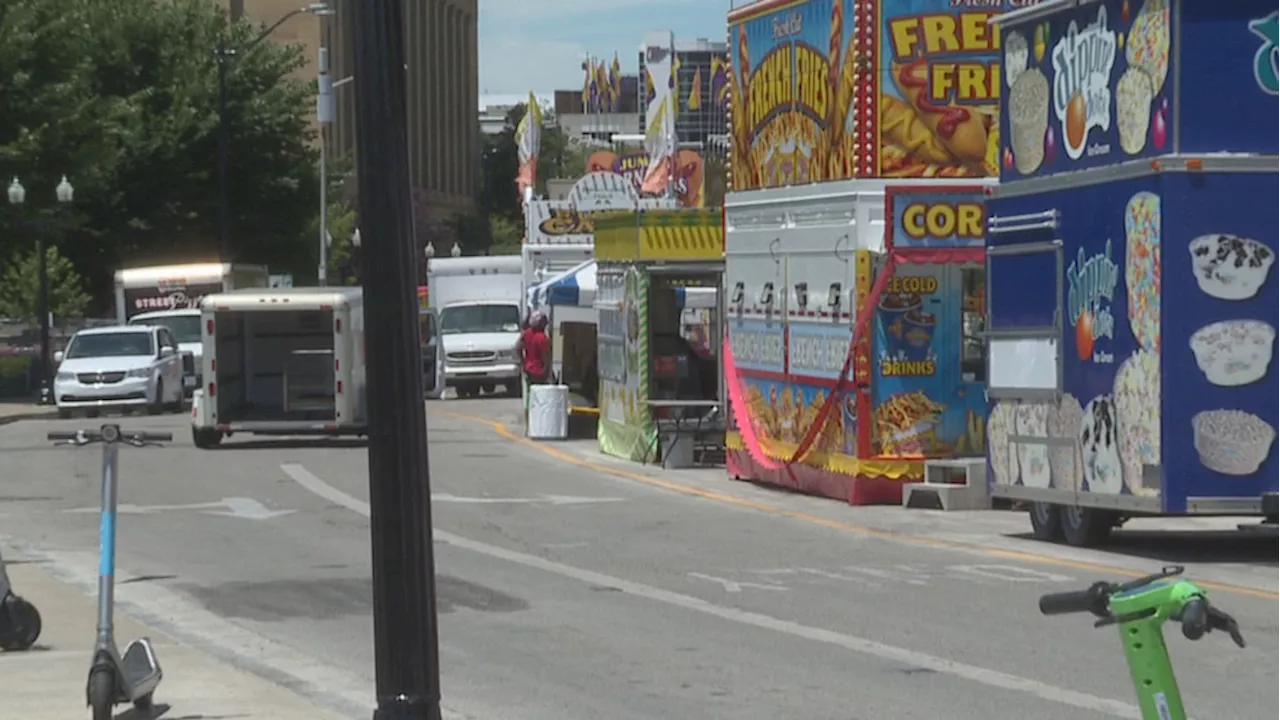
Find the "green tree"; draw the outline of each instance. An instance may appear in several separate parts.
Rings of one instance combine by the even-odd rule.
[[[491,215],[489,219],[492,243],[488,254],[499,255],[520,254],[522,245],[523,229],[504,216],[500,215]]]
[[[112,271],[124,263],[152,263],[209,259],[217,256],[218,188],[218,72],[213,50],[224,37],[229,48],[246,48],[263,28],[246,23],[229,24],[225,10],[206,0],[0,0],[0,170],[21,177],[28,188],[28,213],[51,213],[52,188],[63,173],[76,185],[75,215],[66,218],[64,252],[84,274],[100,300],[109,298]],[[304,252],[304,231],[315,213],[318,184],[310,123],[313,87],[290,76],[303,62],[300,48],[267,41],[235,54],[228,69],[233,260],[287,266]]]
[[[17,255],[12,258],[0,280],[0,315],[33,323],[38,322],[39,312],[38,306],[39,290],[38,252],[34,249],[24,255]],[[82,316],[89,303],[89,296],[84,292],[82,279],[68,259],[62,256],[54,246],[47,246],[46,257],[49,294],[49,309],[54,318],[72,318]]]
[[[457,240],[459,246],[464,255],[489,255],[494,243],[492,220],[495,216],[508,222],[512,222],[504,214],[486,215],[481,211],[475,211],[470,213],[458,214],[449,219],[445,224],[447,228]],[[452,248],[452,244],[443,246],[439,243],[435,243],[436,257],[447,257]]]
[[[336,204],[329,207],[328,231],[331,241],[328,250],[328,283],[333,284],[340,279],[346,284],[352,285],[357,284],[358,279],[353,271],[356,260],[353,241],[357,223],[357,215],[355,210],[343,204]],[[318,227],[315,237],[318,237]],[[348,270],[344,276],[344,269]]]

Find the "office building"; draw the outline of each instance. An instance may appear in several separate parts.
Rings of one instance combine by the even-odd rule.
[[[445,223],[456,214],[471,211],[479,181],[479,128],[475,118],[478,105],[478,63],[477,0],[404,0],[403,11],[407,81],[407,116],[410,176],[415,196],[424,207],[418,214],[419,236],[434,237],[445,233]],[[316,77],[316,60],[321,36],[330,53],[330,71],[334,84],[335,121],[326,129],[326,146],[330,159],[351,156],[358,151],[353,91],[354,53],[351,34],[358,0],[328,0],[336,14],[321,18],[303,14],[289,20],[273,33],[271,41],[305,44],[308,66],[298,73],[309,80]],[[301,5],[297,0],[227,0],[234,16],[239,6],[245,17],[257,23],[271,24]]]
[[[727,59],[727,44],[706,39],[682,40],[677,37],[673,46],[678,63],[676,91],[677,95],[676,132],[679,142],[702,147],[714,147],[717,140],[727,132],[727,116],[723,104],[715,102],[712,94],[713,58]],[[638,86],[639,132],[644,133],[644,122],[647,105],[645,85]],[[640,77],[644,78],[646,67],[645,54],[642,47],[638,54]]]

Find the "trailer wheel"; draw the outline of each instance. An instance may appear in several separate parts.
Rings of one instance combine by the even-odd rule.
[[[192,428],[192,434],[193,444],[199,449],[210,449],[219,445],[222,439],[222,434],[213,429],[202,429]]]
[[[1095,547],[1106,543],[1116,523],[1117,515],[1113,512],[1099,509],[1068,506],[1061,509],[1061,527],[1067,543],[1075,547]]]
[[[1028,511],[1031,523],[1033,536],[1036,540],[1056,543],[1064,541],[1064,533],[1062,517],[1064,509],[1059,505],[1042,502],[1032,502]]]

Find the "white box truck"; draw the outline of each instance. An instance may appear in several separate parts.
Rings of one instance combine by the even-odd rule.
[[[266,287],[269,277],[266,266],[213,263],[155,266],[117,270],[115,274],[115,302],[118,323],[134,325],[164,325],[173,332],[179,344],[182,366],[184,388],[188,395],[202,385],[199,370],[202,364],[202,343],[200,331],[200,303],[207,294],[248,287]]]
[[[209,449],[234,433],[286,436],[311,435],[362,435],[367,432],[365,344],[362,290],[358,288],[244,289],[207,296],[201,303],[203,342],[202,386],[193,394],[192,427],[194,445]]]
[[[124,269],[115,271],[115,298],[117,322],[123,325],[136,315],[161,311],[186,310],[198,310],[202,299],[209,294],[228,291],[239,288],[263,287],[267,285],[269,276],[266,266],[220,263],[197,263],[193,264],[153,266]]]
[[[428,271],[429,303],[437,311],[446,387],[454,387],[459,397],[469,397],[484,392],[492,392],[500,384],[509,395],[519,395],[522,386],[521,365],[518,349],[522,315],[523,269],[521,255],[431,259]]]

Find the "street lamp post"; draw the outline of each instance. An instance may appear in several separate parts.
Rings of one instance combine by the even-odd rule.
[[[218,144],[219,166],[219,251],[222,262],[231,262],[230,241],[231,209],[229,193],[230,134],[228,100],[228,66],[231,59],[241,52],[247,51],[262,41],[289,19],[304,13],[320,17],[334,14],[332,8],[325,2],[318,2],[290,11],[241,48],[227,48],[225,35],[219,38],[218,44],[214,51],[218,72],[218,85],[219,140]]]
[[[37,236],[36,255],[37,253],[38,296],[36,312],[39,326],[39,354],[38,370],[41,404],[48,404],[52,401],[49,380],[51,326],[47,250],[45,231],[42,223],[36,223]],[[15,176],[7,190],[8,200],[15,208],[19,214],[19,223],[21,223],[21,213],[26,197],[25,188]],[[55,195],[59,204],[68,204],[74,200],[74,189],[64,174],[55,189]]]

